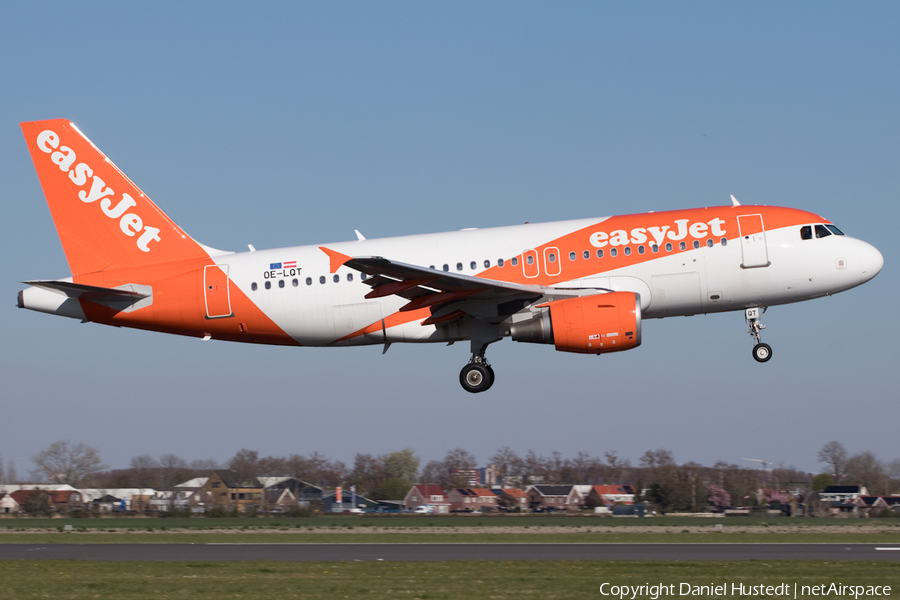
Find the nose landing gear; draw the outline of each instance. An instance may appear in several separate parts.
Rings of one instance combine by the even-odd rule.
[[[767,344],[760,342],[760,331],[766,327],[761,323],[761,319],[767,308],[762,308],[762,313],[759,308],[749,308],[745,310],[745,319],[748,323],[750,327],[748,331],[756,342],[752,352],[754,359],[758,362],[763,363],[768,361],[772,355],[772,348]]]

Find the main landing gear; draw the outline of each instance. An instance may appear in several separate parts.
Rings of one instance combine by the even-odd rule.
[[[772,355],[772,348],[767,344],[760,342],[760,331],[766,327],[761,323],[761,319],[767,308],[762,308],[762,313],[759,308],[748,308],[745,312],[745,319],[748,323],[750,327],[748,331],[756,342],[752,352],[754,359],[758,362],[763,363],[768,361]]]
[[[460,382],[463,388],[470,393],[477,393],[486,391],[493,385],[495,377],[493,370],[482,354],[482,356],[473,356],[469,363],[460,371]]]
[[[470,328],[472,357],[467,365],[461,370],[459,379],[463,389],[471,393],[478,393],[486,391],[493,385],[495,379],[494,372],[485,357],[486,348],[489,344],[501,339],[498,328],[494,325],[487,324],[481,321],[474,321]]]

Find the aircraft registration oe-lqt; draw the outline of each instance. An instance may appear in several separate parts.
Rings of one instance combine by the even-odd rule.
[[[760,342],[761,318],[767,307],[826,296],[858,286],[880,273],[884,258],[874,246],[845,235],[831,222],[810,212],[782,207],[733,205],[369,240],[358,232],[356,241],[245,252],[226,252],[207,247],[185,233],[68,120],[46,120],[21,125],[73,276],[62,279],[27,281],[30,286],[18,294],[18,307],[93,322],[217,340],[297,346],[343,346],[404,343],[470,341],[472,357],[458,377],[465,391],[482,393],[494,383],[494,373],[484,354],[488,345],[507,336],[519,342],[553,344],[558,351],[597,355],[639,347],[643,319],[743,310],[754,342],[753,357],[761,363],[771,359],[771,346]]]

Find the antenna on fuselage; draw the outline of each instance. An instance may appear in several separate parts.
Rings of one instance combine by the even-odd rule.
[[[740,206],[740,204],[733,194],[730,196],[733,203],[733,206],[738,207],[736,206]]]
[[[366,239],[360,232],[359,230],[354,230],[356,235],[358,239],[358,241],[365,241]]]

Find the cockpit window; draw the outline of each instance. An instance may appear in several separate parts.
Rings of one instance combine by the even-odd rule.
[[[807,240],[812,239],[812,226],[803,226],[800,231],[802,240]]]
[[[841,236],[845,235],[840,229],[833,225],[826,225],[826,228],[834,234],[837,235]]]
[[[823,225],[816,225],[815,228],[816,238],[823,238],[831,235],[831,232]]]

